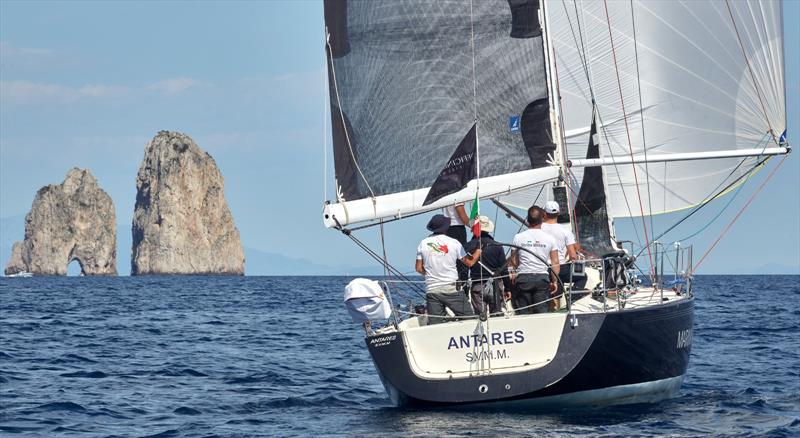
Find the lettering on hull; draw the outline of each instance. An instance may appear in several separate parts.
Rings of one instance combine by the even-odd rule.
[[[501,359],[506,359],[510,358],[506,350],[502,349],[503,350],[497,350],[474,352],[470,352],[466,353],[465,358],[467,362],[479,362],[477,361],[492,359],[492,360]]]
[[[677,337],[677,349],[681,349],[690,347],[692,343],[692,339],[693,335],[692,333],[692,329],[685,329],[687,330],[682,330],[678,332]]]
[[[375,338],[374,338],[370,340],[370,344],[375,347],[381,347],[387,345],[391,342],[395,340],[397,336],[396,334],[392,335],[383,336]]]
[[[524,333],[522,330],[499,332],[487,334],[477,334],[462,336],[456,336],[450,337],[447,349],[473,348],[488,345],[507,345],[517,343],[521,343],[525,342]]]

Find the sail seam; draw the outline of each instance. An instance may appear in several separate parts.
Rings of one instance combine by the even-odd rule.
[[[692,210],[685,215],[667,229],[654,238],[654,243],[673,230],[682,223],[712,201],[724,195],[741,180],[745,178],[749,178],[753,172],[761,166],[772,157],[771,156],[763,159],[754,164],[752,167],[721,189],[720,188],[730,177],[734,175],[741,166],[747,161],[748,157],[743,158],[731,171],[703,200],[692,207]],[[758,144],[765,142],[770,134],[766,133]],[[636,254],[637,258],[644,250],[644,248]]]
[[[624,99],[619,73],[609,15],[608,12],[607,0],[604,0],[604,4],[612,52],[619,92],[621,106],[631,159],[633,159],[633,152],[629,128],[627,121],[627,115],[625,110]],[[632,166],[637,195],[639,202],[642,224],[644,229],[646,249],[647,248],[651,274],[654,278],[654,268],[652,256],[650,248],[648,232],[646,222],[644,218],[644,214],[641,195],[639,187],[636,165],[632,163]]]
[[[646,183],[648,202],[648,212],[650,223],[650,228],[652,232],[655,232],[653,223],[652,204],[652,200],[650,186],[650,178],[649,167],[647,161],[647,153],[648,149],[646,144],[645,125],[643,114],[644,111],[641,87],[638,52],[638,43],[636,34],[636,30],[634,9],[633,0],[630,0],[631,12],[631,20],[633,33],[633,37],[636,71],[639,107],[639,112],[641,124],[642,138],[643,144],[642,144],[645,160],[645,169]],[[663,184],[667,184],[665,180]]]
[[[582,28],[577,6],[577,0],[573,0],[573,4],[575,12],[578,29],[580,36],[580,45],[579,58],[581,59],[584,72],[586,76],[587,83],[592,101],[592,107],[600,123],[602,134],[607,146],[612,159],[615,161],[615,155],[611,147],[606,127],[601,114],[600,109],[596,101],[592,85],[590,69],[591,67],[588,61],[588,57],[584,43]],[[564,0],[561,1],[564,8],[565,14],[570,27],[570,32],[577,48],[579,40],[572,25],[572,21],[569,16]],[[631,218],[633,215],[625,190],[621,190],[625,206]],[[620,187],[624,186],[623,185],[618,166],[614,161],[614,172]],[[642,246],[638,228],[635,221],[632,221],[635,235],[640,246]],[[581,13],[585,9],[581,7]]]
[[[748,58],[738,31],[734,17],[728,0],[725,1],[736,36],[752,81],[755,92],[760,104],[770,133],[774,142],[778,144],[775,134],[770,122],[769,117],[762,99],[760,91]]]

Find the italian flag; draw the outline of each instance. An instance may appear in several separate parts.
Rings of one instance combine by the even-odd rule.
[[[478,217],[479,215],[479,200],[477,190],[476,195],[471,208],[470,217],[469,215],[471,226],[472,232],[474,236],[480,236],[481,231],[480,228],[480,222]]]

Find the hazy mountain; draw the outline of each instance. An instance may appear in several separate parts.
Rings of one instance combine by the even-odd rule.
[[[246,260],[245,271],[246,275],[382,275],[382,270],[379,266],[371,267],[356,267],[347,265],[333,266],[318,264],[302,258],[293,258],[281,254],[264,252],[253,248],[245,247],[245,254]],[[13,242],[24,239],[24,215],[0,218],[0,272],[10,257]],[[117,268],[120,275],[129,275],[132,239],[129,223],[118,224],[117,239]],[[80,271],[72,269],[68,272],[73,275]]]

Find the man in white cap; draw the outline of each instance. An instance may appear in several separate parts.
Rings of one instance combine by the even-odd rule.
[[[417,249],[415,270],[425,277],[426,287],[426,302],[430,325],[445,322],[446,312],[445,307],[450,308],[456,316],[465,316],[473,314],[472,308],[465,293],[457,288],[458,275],[456,264],[459,259],[468,267],[473,266],[481,256],[481,250],[477,249],[473,254],[467,254],[461,243],[445,234],[450,226],[450,219],[444,215],[438,214],[431,218],[426,227],[433,234],[422,240]]]
[[[560,211],[560,207],[558,203],[554,201],[547,201],[544,208],[545,214],[545,218],[541,229],[551,235],[555,240],[557,245],[560,268],[559,273],[559,277],[562,283],[570,283],[571,262],[578,259],[577,246],[575,236],[569,228],[557,223],[557,221]],[[584,288],[587,280],[586,276],[576,276],[572,278],[573,284],[572,286],[573,290],[579,290]]]
[[[474,253],[478,248],[482,249],[480,261],[471,267],[470,276],[472,283],[470,295],[473,309],[477,315],[487,311],[493,313],[500,310],[501,301],[504,297],[504,291],[510,293],[511,289],[506,261],[505,253],[502,247],[496,243],[491,234],[495,228],[494,223],[486,216],[480,215],[478,219],[481,231],[480,236],[474,236],[465,246],[465,251],[469,254]],[[485,288],[493,292],[488,296],[484,296],[484,289],[491,280],[492,288]],[[492,277],[500,277],[501,281],[495,281]]]

